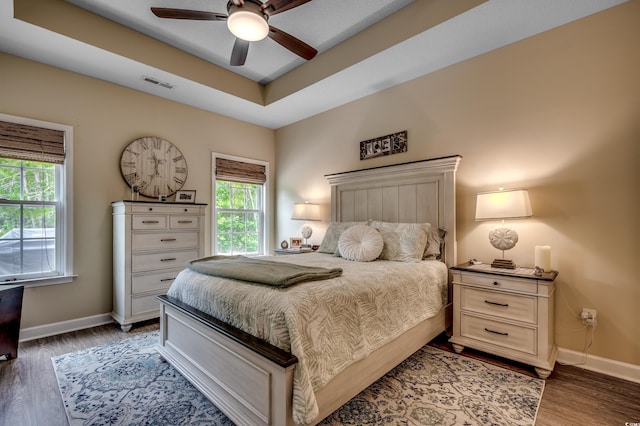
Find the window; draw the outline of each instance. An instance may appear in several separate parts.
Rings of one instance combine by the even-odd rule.
[[[213,252],[219,255],[260,255],[265,253],[265,233],[266,179],[266,163],[214,154],[213,162],[214,166],[214,201],[213,227],[214,231]]]
[[[71,177],[70,163],[72,127],[0,114],[0,282],[32,282],[36,285],[70,281],[72,268],[72,226],[70,181]]]

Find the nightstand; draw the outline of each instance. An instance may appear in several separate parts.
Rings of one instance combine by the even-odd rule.
[[[451,268],[453,280],[453,335],[449,340],[453,345],[455,351],[459,353],[465,346],[534,366],[537,373],[542,379],[547,378],[553,369],[557,355],[557,350],[554,339],[554,298],[556,271],[546,272],[536,276],[533,269],[519,268],[512,270],[493,268],[487,264],[474,265],[467,263]]]

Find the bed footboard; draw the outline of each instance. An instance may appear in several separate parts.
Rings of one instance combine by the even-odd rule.
[[[245,425],[292,425],[292,392],[293,372],[297,359],[293,355],[226,324],[206,314],[167,296],[159,296],[161,311],[160,331],[161,339],[157,349],[160,354],[235,423]]]

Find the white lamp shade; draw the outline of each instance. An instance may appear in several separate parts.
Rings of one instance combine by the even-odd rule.
[[[320,209],[318,204],[304,203],[295,203],[291,219],[295,220],[316,221],[320,221]]]
[[[527,190],[510,190],[508,191],[501,191],[481,193],[477,194],[476,209],[475,220],[510,219],[532,217],[532,211]]]
[[[227,18],[227,25],[230,31],[237,37],[243,40],[250,41],[258,41],[263,39],[269,34],[269,25],[263,17],[252,11],[245,11],[241,10],[233,13]]]

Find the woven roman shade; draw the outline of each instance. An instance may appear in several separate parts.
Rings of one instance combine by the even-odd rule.
[[[266,180],[265,166],[258,164],[232,160],[218,157],[216,159],[216,179],[223,180],[246,183],[264,184]]]
[[[11,158],[22,160],[37,161],[59,164],[63,164],[65,158],[64,131],[48,129],[44,128],[9,122],[0,121],[0,157]]]

